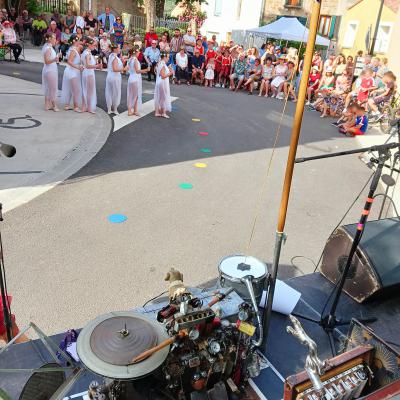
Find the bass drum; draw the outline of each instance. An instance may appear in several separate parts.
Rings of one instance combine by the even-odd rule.
[[[247,302],[251,302],[250,294],[243,280],[246,276],[251,276],[251,280],[257,304],[260,302],[268,274],[267,265],[263,262],[252,256],[238,255],[231,255],[222,259],[218,267],[219,273],[219,284],[222,288],[227,287],[231,287]]]

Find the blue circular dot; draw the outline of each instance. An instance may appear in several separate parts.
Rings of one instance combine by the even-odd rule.
[[[112,214],[108,216],[108,220],[113,223],[121,223],[126,221],[127,219],[128,218],[124,215],[120,214]]]

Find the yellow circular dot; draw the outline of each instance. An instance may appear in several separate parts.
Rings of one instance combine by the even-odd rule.
[[[198,118],[192,118],[192,121],[195,122],[199,122],[202,121]]]
[[[207,166],[207,164],[205,163],[197,163],[196,162],[195,167],[200,168],[206,168]]]

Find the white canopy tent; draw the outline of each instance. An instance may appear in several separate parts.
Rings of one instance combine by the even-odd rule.
[[[246,33],[252,35],[266,37],[280,40],[289,41],[307,42],[309,34],[309,29],[299,22],[298,18],[292,17],[282,17],[274,22],[264,26],[257,28],[247,30]],[[331,41],[317,34],[316,43],[317,45],[326,46],[328,47]]]

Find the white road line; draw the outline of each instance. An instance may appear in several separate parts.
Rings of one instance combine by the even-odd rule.
[[[114,123],[114,129],[113,133],[117,132],[119,130],[129,124],[136,121],[145,116],[153,112],[154,110],[154,101],[152,98],[152,100],[145,102],[142,106],[139,112],[141,116],[128,116],[128,112],[126,111],[120,114],[113,117]],[[175,101],[179,98],[177,97],[171,97],[171,101]]]

